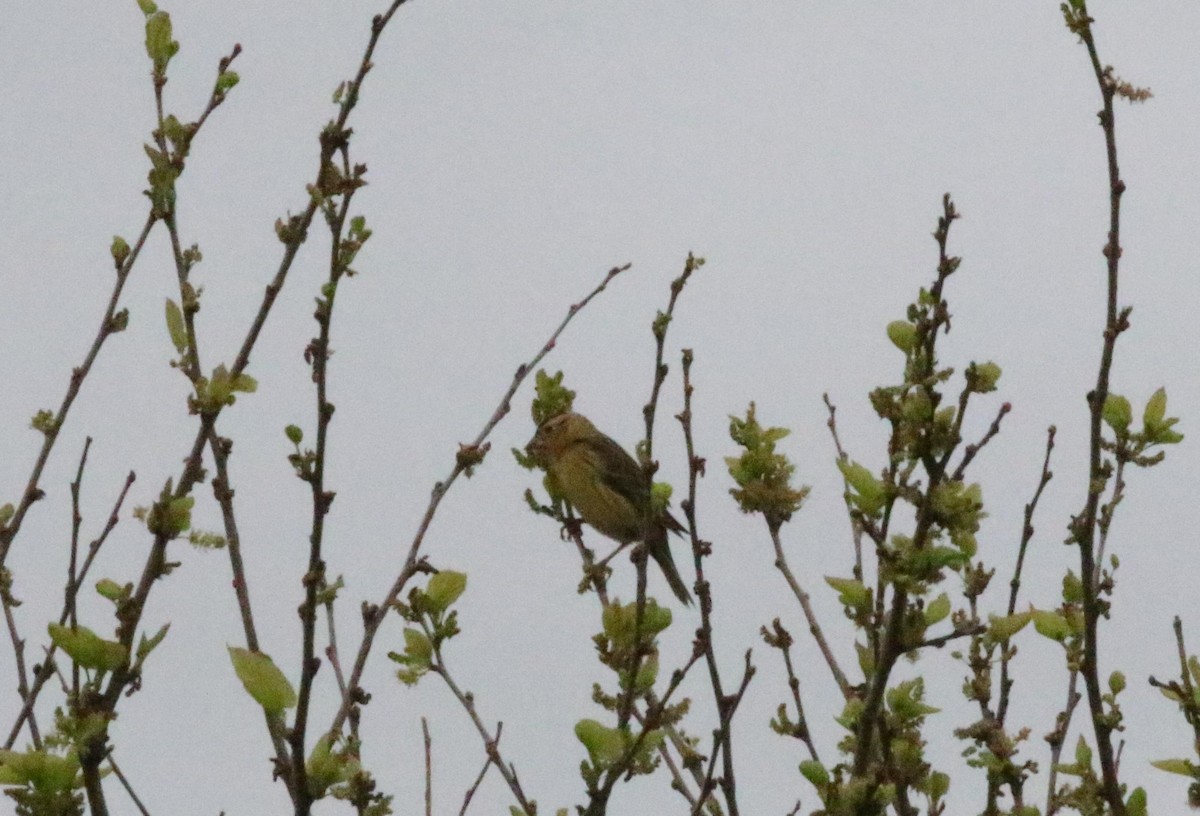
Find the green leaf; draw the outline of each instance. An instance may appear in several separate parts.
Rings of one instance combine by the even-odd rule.
[[[887,334],[892,343],[900,350],[907,354],[915,347],[917,339],[917,329],[913,324],[903,320],[896,320],[887,325]]]
[[[74,752],[61,756],[44,751],[30,750],[23,752],[0,750],[0,785],[27,786],[44,795],[73,791],[78,786],[79,762]]]
[[[116,602],[126,597],[128,591],[126,587],[121,585],[110,579],[102,579],[97,582],[95,586],[97,593],[108,600]]]
[[[125,663],[127,656],[127,650],[121,643],[102,639],[91,630],[85,627],[70,628],[53,623],[47,626],[52,641],[68,655],[82,668],[109,671],[117,669]]]
[[[1063,590],[1063,600],[1069,603],[1080,603],[1083,599],[1083,586],[1079,577],[1069,570],[1062,580]]]
[[[244,373],[240,373],[231,379],[230,389],[235,392],[252,393],[256,392],[257,388],[257,381],[249,375]]]
[[[850,495],[850,499],[865,515],[873,515],[879,512],[886,502],[887,495],[884,484],[873,475],[865,466],[849,460],[839,460],[837,464],[847,483],[855,492]]]
[[[6,503],[2,506],[0,506],[0,527],[6,525],[12,518],[15,513],[15,507],[10,503]]]
[[[147,17],[146,24],[146,49],[148,55],[154,63],[156,70],[162,71],[173,56],[178,52],[179,44],[172,39],[172,24],[168,12],[156,11]]]
[[[1183,759],[1164,759],[1150,762],[1153,767],[1163,771],[1180,775],[1191,778],[1196,778],[1198,769],[1189,760]]]
[[[430,602],[432,611],[439,612],[444,611],[458,599],[466,589],[467,577],[465,573],[443,570],[430,578],[425,593]]]
[[[575,734],[587,750],[592,763],[598,767],[603,768],[610,766],[621,758],[625,749],[625,739],[623,733],[617,729],[608,728],[596,720],[585,719],[579,721],[575,727]]]
[[[1126,810],[1127,816],[1146,816],[1148,807],[1147,798],[1147,794],[1143,788],[1138,787],[1131,793],[1126,802]]]
[[[431,661],[433,653],[432,644],[429,639],[424,633],[417,629],[410,627],[403,631],[406,646],[405,653],[412,660],[428,665]]]
[[[1115,671],[1110,674],[1108,682],[1110,690],[1114,695],[1120,694],[1126,687],[1126,679],[1124,674],[1119,671]]]
[[[288,679],[266,654],[236,647],[227,647],[236,673],[248,693],[257,702],[268,712],[276,713],[295,706],[297,702],[296,692]]]
[[[136,0],[142,12],[147,16],[154,14],[158,10],[156,4],[151,0]]]
[[[1062,614],[1056,611],[1034,610],[1032,614],[1036,631],[1044,637],[1060,642],[1066,639],[1071,633],[1070,624]]]
[[[1024,612],[1006,616],[989,615],[988,633],[995,641],[1006,641],[1016,634],[1028,624],[1032,616],[1032,612]]]
[[[112,243],[110,247],[110,252],[117,267],[122,266],[130,253],[130,248],[125,239],[118,235],[114,235]]]
[[[1148,431],[1160,425],[1165,417],[1167,405],[1167,395],[1165,389],[1160,386],[1146,403],[1143,414],[1143,420],[1144,426]]]
[[[839,600],[846,606],[857,608],[870,605],[872,593],[864,584],[856,580],[825,576],[824,579],[828,585],[839,592]]]
[[[169,297],[166,301],[166,320],[170,338],[178,353],[184,353],[188,343],[185,324],[181,308]]]
[[[951,780],[947,774],[940,772],[935,772],[930,774],[927,786],[927,792],[931,799],[935,801],[939,800],[948,792]]]
[[[1081,734],[1077,743],[1075,754],[1075,764],[1085,769],[1091,767],[1092,755],[1092,751]]]
[[[925,622],[927,626],[932,626],[948,617],[951,611],[951,601],[946,593],[942,593],[925,607],[924,614]]]
[[[830,780],[829,772],[819,761],[809,759],[800,763],[799,769],[802,775],[811,783],[820,790],[827,786]]]
[[[1128,428],[1132,420],[1132,411],[1130,403],[1125,397],[1115,394],[1109,394],[1106,399],[1102,411],[1102,416],[1105,422],[1119,434],[1124,433]]]
[[[160,628],[156,634],[149,638],[143,634],[140,639],[136,652],[137,662],[142,663],[149,655],[163,640],[166,636],[171,625],[167,623]]]
[[[1002,372],[1000,367],[992,361],[980,364],[972,364],[968,371],[968,381],[972,383],[973,390],[979,393],[986,393],[994,391]]]
[[[224,94],[237,85],[240,80],[240,76],[236,72],[230,71],[222,71],[219,75],[216,82],[216,90],[218,94]]]

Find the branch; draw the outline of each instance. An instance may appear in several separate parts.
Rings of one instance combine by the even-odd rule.
[[[1118,165],[1113,102],[1116,86],[1111,68],[1101,66],[1085,1],[1080,0],[1074,30],[1086,47],[1103,104],[1099,117],[1105,141],[1109,188],[1109,230],[1103,253],[1106,259],[1107,283],[1106,317],[1101,358],[1095,386],[1088,396],[1090,415],[1088,491],[1083,512],[1072,521],[1072,535],[1079,548],[1085,624],[1083,661],[1081,665],[1102,773],[1103,795],[1114,816],[1126,815],[1111,738],[1112,726],[1105,717],[1099,673],[1098,635],[1100,604],[1095,565],[1096,529],[1100,492],[1094,487],[1107,481],[1102,445],[1103,409],[1109,393],[1110,376],[1117,338],[1128,326],[1127,320],[1118,318],[1119,267],[1122,250],[1120,243],[1120,206],[1125,187]]]
[[[792,592],[800,604],[805,616],[810,631],[844,699],[849,699],[854,693],[853,688],[842,670],[827,641],[810,602],[809,596],[800,586],[791,570],[784,552],[777,524],[768,523],[768,528],[775,551],[775,566],[782,573]]]
[[[364,605],[364,632],[356,658],[347,681],[348,691],[332,721],[329,731],[339,732],[362,692],[359,686],[375,637],[387,614],[413,575],[424,569],[419,553],[426,534],[443,498],[457,479],[467,468],[466,460],[459,456],[446,479],[435,483],[425,512],[410,545],[403,567],[379,606]],[[472,443],[463,448],[477,452],[486,450],[485,443],[492,430],[511,410],[511,400],[528,375],[555,346],[557,340],[574,317],[618,275],[630,268],[629,264],[609,270],[602,282],[581,301],[571,305],[566,316],[539,351],[526,363],[519,366],[510,384],[493,413]]]

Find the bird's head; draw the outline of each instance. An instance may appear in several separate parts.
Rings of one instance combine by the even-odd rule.
[[[552,463],[568,448],[576,442],[596,435],[597,431],[590,421],[580,414],[568,412],[552,417],[541,425],[526,447],[526,453],[544,467]]]

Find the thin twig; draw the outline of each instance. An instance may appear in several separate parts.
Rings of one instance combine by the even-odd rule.
[[[1044,491],[1053,476],[1050,466],[1051,457],[1055,442],[1056,428],[1051,425],[1047,431],[1047,437],[1042,468],[1037,487],[1031,500],[1025,505],[1022,530],[1017,559],[1010,585],[1010,592],[1006,614],[1010,616],[1015,613],[1026,551],[1035,531],[1033,521],[1037,506]],[[1001,661],[1001,675],[999,697],[996,716],[1001,725],[1005,724],[1009,704],[1012,682],[1009,677],[1011,655],[1008,648],[1002,646]]]
[[[1002,421],[1012,409],[1011,403],[1006,402],[1001,405],[995,418],[984,435],[978,442],[966,445],[962,459],[951,477],[951,481],[958,481],[962,479],[968,466],[979,452],[999,433]]]
[[[432,816],[432,760],[431,755],[432,743],[427,721],[426,717],[422,717],[421,722],[424,748],[425,774],[424,786],[425,816]]]
[[[1047,793],[1046,816],[1052,816],[1060,810],[1056,798],[1057,777],[1061,756],[1074,712],[1081,699],[1077,686],[1079,674],[1078,670],[1070,670],[1066,704],[1057,717],[1055,729],[1047,738],[1051,747]]]
[[[119,521],[119,511],[136,477],[132,470],[127,477],[111,511],[105,527],[97,538],[90,543],[88,554],[80,568],[75,584],[67,588],[67,595],[58,621],[59,625],[65,625],[73,612],[77,593],[102,545]],[[55,671],[53,656],[57,648],[57,644],[51,643],[39,670],[35,672],[32,686],[3,746],[5,750],[11,749],[15,743],[25,722],[31,715],[41,689]]]
[[[109,765],[138,810],[144,816],[150,816],[149,812],[132,787],[130,783],[117,764],[110,750],[106,758]]]
[[[853,573],[855,580],[863,582],[863,549],[862,544],[863,528],[854,513],[847,513],[851,523],[855,560]],[[849,462],[849,457],[842,445],[839,435],[836,422],[836,408],[831,401],[828,393],[823,393],[823,400],[828,412],[827,424],[833,441],[839,462]],[[853,510],[847,495],[845,499],[849,510]]]
[[[775,566],[781,572],[793,594],[801,606],[811,633],[844,699],[850,699],[854,692],[852,687],[834,655],[812,608],[809,596],[801,587],[791,570],[784,552],[778,525],[768,522],[768,529],[775,551]]]
[[[348,692],[333,719],[329,732],[339,732],[354,705],[360,682],[377,633],[387,614],[413,576],[424,569],[419,553],[426,534],[443,499],[456,480],[466,469],[465,459],[459,456],[448,476],[434,485],[427,507],[411,543],[401,571],[379,605],[364,609],[364,632],[354,663],[347,680]],[[581,301],[571,305],[566,316],[551,335],[549,339],[529,361],[519,366],[510,384],[493,413],[473,442],[463,448],[475,451],[486,450],[483,445],[494,428],[511,410],[511,400],[523,382],[545,356],[554,348],[558,338],[575,316],[619,274],[629,269],[630,263],[609,270],[602,282]]]
[[[440,676],[467,713],[483,741],[487,755],[501,774],[519,805],[527,813],[534,813],[533,809],[522,788],[514,766],[505,762],[499,748],[499,743],[502,725],[498,723],[495,737],[490,733],[480,717],[475,706],[474,697],[470,692],[464,692],[457,684],[449,673],[439,649],[436,653],[436,661],[431,664],[430,670]]]
[[[0,568],[4,565],[13,542],[20,530],[23,520],[31,505],[45,494],[39,487],[39,481],[59,433],[70,409],[104,344],[108,337],[120,330],[118,321],[114,320],[122,291],[156,220],[152,213],[147,219],[137,240],[117,269],[112,291],[96,336],[83,362],[72,371],[68,387],[58,410],[54,415],[51,432],[46,434],[20,501],[9,523],[0,528]]]
[[[486,757],[482,768],[473,783],[465,793],[463,802],[459,812],[459,816],[465,816],[470,803],[485,777],[488,770],[493,764],[491,757]],[[501,735],[502,723],[499,723],[497,728],[496,739],[499,740]]]

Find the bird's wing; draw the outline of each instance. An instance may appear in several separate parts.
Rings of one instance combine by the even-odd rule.
[[[636,507],[645,508],[649,505],[650,492],[645,473],[637,462],[614,440],[602,434],[598,434],[581,442],[588,447],[594,461],[598,462],[597,475],[598,481],[605,487],[630,500]]]

